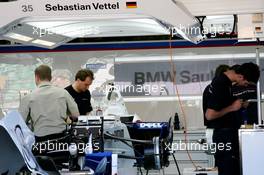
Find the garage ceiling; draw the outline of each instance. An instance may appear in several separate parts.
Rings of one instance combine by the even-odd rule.
[[[264,13],[264,0],[178,0],[176,1],[182,2],[187,9],[195,16],[203,16],[214,15],[243,14],[260,13]]]

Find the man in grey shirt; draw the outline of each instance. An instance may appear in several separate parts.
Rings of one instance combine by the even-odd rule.
[[[19,111],[25,120],[26,122],[31,121],[32,129],[35,134],[37,141],[46,140],[40,138],[45,138],[52,139],[57,136],[63,133],[66,128],[66,120],[68,116],[75,120],[79,115],[78,107],[74,100],[69,93],[65,90],[51,85],[50,81],[52,80],[51,73],[51,68],[46,65],[41,65],[35,69],[35,82],[38,87],[34,91],[23,98],[20,104]]]

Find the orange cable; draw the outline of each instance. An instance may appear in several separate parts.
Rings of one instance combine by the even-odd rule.
[[[184,139],[185,137],[184,141],[186,145],[186,149],[189,160],[191,161],[196,170],[201,166],[197,166],[193,160],[188,149],[187,142],[187,124],[185,112],[183,108],[183,106],[182,102],[180,98],[179,92],[176,82],[176,73],[174,75],[174,72],[176,72],[176,67],[173,61],[172,44],[171,46],[172,41],[172,37],[171,39],[172,34],[170,35],[169,44],[169,49],[170,61],[172,74],[173,80],[173,86],[174,86],[176,90],[176,94],[178,98],[179,103],[181,111],[183,115],[184,123]]]

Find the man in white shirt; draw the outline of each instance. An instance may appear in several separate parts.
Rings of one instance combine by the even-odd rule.
[[[64,131],[66,128],[66,120],[68,116],[75,120],[79,115],[78,107],[74,100],[69,93],[65,90],[51,85],[50,81],[52,80],[51,73],[51,68],[46,65],[41,65],[35,69],[35,82],[38,87],[34,91],[23,98],[20,105],[19,110],[26,122],[31,121],[32,130],[35,134],[37,141],[41,141],[49,139],[53,139],[57,137],[62,136]]]

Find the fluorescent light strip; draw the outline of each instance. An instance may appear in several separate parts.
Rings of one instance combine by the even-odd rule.
[[[82,21],[75,21],[63,22],[59,21],[57,22],[53,21],[49,22],[28,22],[27,24],[35,27],[42,31],[48,32],[74,38],[75,37],[83,37],[89,35],[104,35],[108,36],[110,34],[114,36],[117,35],[131,35],[135,33],[142,34],[147,34],[145,33],[153,34],[157,33],[158,34],[169,34],[169,30],[163,27],[158,23],[155,20],[147,18],[148,19],[144,19],[138,18],[140,19],[120,19],[110,20],[104,21],[106,20]],[[123,34],[119,31],[124,31]]]
[[[14,39],[23,41],[28,42],[32,40],[33,40],[33,38],[23,35],[16,33],[10,32],[12,33],[8,33],[3,36],[6,37]]]
[[[226,20],[231,20],[229,19],[233,20],[234,16],[233,18],[233,15],[213,15],[211,16],[207,16],[205,17],[209,20],[216,20],[220,19],[221,21],[221,19]]]
[[[256,54],[252,53],[246,53],[244,54],[220,54],[202,55],[195,55],[173,56],[173,60],[185,60],[183,61],[190,60],[217,60],[234,59],[241,59],[252,58],[252,59],[256,58]],[[116,62],[120,63],[125,62],[142,62],[161,61],[167,61],[171,59],[169,56],[148,56],[144,57],[126,57],[116,58],[115,61]],[[264,53],[260,53],[260,57],[264,58]]]
[[[165,97],[161,96],[154,96],[156,97],[150,96],[148,97],[146,96],[142,97],[125,97],[124,100],[126,102],[141,102],[158,101],[178,101],[179,99],[178,97],[174,96],[163,96]],[[202,96],[180,96],[180,100],[202,100]]]
[[[123,98],[125,102],[142,102],[159,101],[179,101],[179,98],[176,96],[144,96],[142,97],[125,97]],[[196,96],[180,96],[180,100],[182,101],[193,100],[202,100],[202,96],[198,95]],[[264,94],[262,94],[262,99],[264,99]]]
[[[40,30],[50,29],[50,28],[59,26],[68,25],[74,22],[70,21],[39,21],[37,22],[27,22],[26,24],[36,27]],[[78,22],[82,22],[80,21],[75,21],[75,23]]]
[[[56,43],[48,41],[37,39],[33,41],[32,42],[32,43],[42,45],[49,46],[50,47],[56,44]]]

